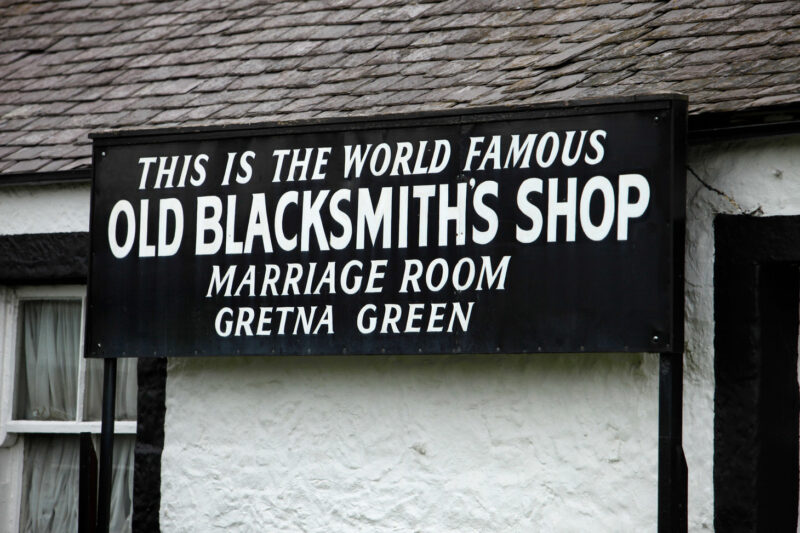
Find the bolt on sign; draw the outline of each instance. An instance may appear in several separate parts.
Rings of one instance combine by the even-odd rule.
[[[682,292],[686,99],[661,96],[549,105],[237,127],[115,132],[94,135],[87,353],[89,357],[249,355],[671,351],[682,345],[681,297]]]

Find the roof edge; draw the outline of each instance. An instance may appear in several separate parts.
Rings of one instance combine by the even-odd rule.
[[[689,116],[688,135],[688,144],[704,144],[721,141],[783,135],[800,133],[800,103],[795,103],[728,111],[701,113]]]
[[[0,174],[0,188],[8,186],[27,185],[41,185],[50,184],[91,182],[92,172],[91,168],[82,168],[73,170],[46,172],[28,172]]]

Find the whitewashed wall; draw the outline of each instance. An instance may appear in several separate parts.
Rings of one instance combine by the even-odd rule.
[[[210,360],[174,362],[169,371],[165,453],[162,460],[162,522],[165,531],[195,531],[216,528],[243,531],[535,531],[636,530],[639,523],[654,523],[656,515],[657,365],[656,357],[570,355],[555,357],[486,356],[429,358],[355,357]]]
[[[6,235],[32,233],[55,233],[89,231],[89,204],[90,186],[86,184],[70,184],[66,185],[54,184],[53,185],[0,187],[0,235]]]
[[[162,467],[162,531],[422,531],[590,531],[655,530],[657,494],[657,357],[652,355],[541,355],[533,356],[359,357],[172,360],[168,372],[166,438]],[[708,145],[691,149],[689,165],[703,181],[725,194],[715,193],[688,174],[687,275],[687,350],[684,401],[684,445],[690,470],[689,499],[690,530],[713,529],[713,216],[718,212],[739,213],[759,210],[765,215],[800,214],[800,136]],[[0,188],[0,234],[88,230],[88,186],[48,186]],[[6,486],[18,455],[7,449],[0,453],[0,490]],[[0,517],[4,516],[5,499],[0,498]]]

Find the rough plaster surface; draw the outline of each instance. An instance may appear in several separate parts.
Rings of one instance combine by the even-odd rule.
[[[0,234],[51,233],[89,231],[89,224],[90,185],[86,184],[74,184],[64,185],[54,184],[37,186],[10,186],[0,188]]]
[[[541,356],[410,358],[362,357],[183,360],[170,363],[167,385],[166,441],[162,463],[162,530],[167,531],[485,531],[656,531],[658,361],[653,355]],[[800,214],[800,136],[700,146],[689,151],[689,168],[712,189],[687,173],[686,362],[684,389],[684,445],[689,468],[689,530],[713,530],[713,218],[717,213]]]
[[[657,357],[652,355],[550,356],[373,357],[285,358],[172,361],[168,372],[166,442],[162,462],[161,526],[164,531],[427,531],[434,532],[535,531],[631,531],[655,522],[657,462]]]

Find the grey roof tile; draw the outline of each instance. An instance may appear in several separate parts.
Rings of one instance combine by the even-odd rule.
[[[211,116],[224,107],[224,104],[212,104],[210,105],[204,105],[188,108],[182,118],[185,120],[204,120]]]
[[[250,109],[250,113],[254,115],[260,115],[258,116],[268,115],[284,108],[290,102],[287,100],[277,100],[273,101],[268,101],[258,104]]]
[[[80,159],[67,160],[63,166],[62,166],[61,170],[70,170],[82,168],[89,168],[91,161],[88,156]]]
[[[781,22],[777,25],[781,28],[793,28],[796,30],[797,26],[800,25],[800,15],[796,15],[790,18],[786,18]]]
[[[182,94],[188,92],[199,84],[202,80],[195,78],[180,79],[160,81],[146,84],[140,90],[136,92],[136,96],[140,97],[152,95],[165,95]]]
[[[237,118],[244,117],[248,111],[255,107],[256,103],[243,103],[239,104],[226,105],[211,116],[213,118]]]
[[[64,160],[55,158],[54,159],[52,155],[49,162],[43,166],[37,169],[37,172],[54,172],[63,170],[66,163]]]
[[[788,20],[786,16],[777,15],[779,16],[759,17],[744,17],[736,21],[736,23],[730,26],[729,31],[736,32],[759,31],[772,28],[783,27],[787,24],[791,27],[793,24],[790,17]],[[800,20],[800,16],[798,16],[798,20]]]
[[[151,118],[151,122],[161,125],[163,123],[172,123],[176,121],[181,118],[188,113],[188,108],[178,108],[176,109],[169,109],[162,111]]]
[[[789,13],[800,13],[800,4],[799,4],[793,0],[786,0],[786,1],[771,3],[761,3],[750,7],[741,13],[742,16],[753,16],[776,15],[785,15]]]
[[[26,172],[34,172],[40,169],[48,163],[48,160],[40,157],[34,157],[36,158],[22,160],[14,162],[12,159],[12,164],[3,170],[3,172],[11,173]]]

